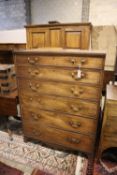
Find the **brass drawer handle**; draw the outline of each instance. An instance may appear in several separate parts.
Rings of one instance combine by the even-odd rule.
[[[81,107],[77,107],[73,105],[70,106],[73,111],[76,112],[80,111],[81,109]]]
[[[74,128],[78,128],[82,125],[81,124],[80,122],[76,122],[70,121],[69,124]]]
[[[70,62],[73,64],[75,64],[77,61],[77,59],[75,58],[70,58]]]
[[[35,136],[40,136],[42,134],[40,132],[35,130],[34,128],[32,131],[32,132],[34,135]]]
[[[41,115],[37,114],[31,113],[32,118],[36,121],[38,121],[41,117]]]
[[[32,103],[33,100],[32,96],[31,98],[30,96],[29,101],[31,101]]]
[[[75,144],[79,144],[81,141],[79,139],[73,138],[67,138],[68,142]]]
[[[32,75],[32,76],[36,76],[40,74],[39,70],[34,70],[28,69],[28,73]]]
[[[28,62],[31,64],[36,64],[38,60],[38,58],[36,57],[33,59],[32,60],[29,56],[28,58]]]
[[[78,74],[77,76],[79,70],[77,71],[73,71],[72,74],[72,78],[76,79],[74,80],[79,80],[83,78],[86,78],[86,73],[80,70],[81,71],[80,75],[81,74],[78,78]]]
[[[82,89],[77,90],[74,86],[73,88],[72,86],[71,91],[75,96],[78,96],[84,93],[84,90]]]
[[[86,63],[86,58],[81,58],[80,63],[82,64]]]
[[[31,82],[29,82],[29,86],[31,90],[36,91],[37,91],[40,85],[38,84],[37,83],[34,87]]]

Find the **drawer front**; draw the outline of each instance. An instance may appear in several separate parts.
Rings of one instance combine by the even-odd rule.
[[[73,97],[77,98],[88,99],[99,100],[100,96],[100,89],[96,87],[86,86],[74,84],[68,84],[62,83],[50,82],[46,81],[46,83],[42,81],[34,80],[28,79],[30,80],[24,79],[19,79],[18,81],[19,89],[21,89],[25,94],[28,90],[30,94],[31,93],[34,92],[36,94],[48,94],[61,96],[66,97]]]
[[[112,134],[116,136],[117,134],[117,118],[116,118],[112,120],[107,120],[106,124],[105,125],[104,132],[106,135],[111,134],[112,136]]]
[[[23,113],[23,122],[25,123],[29,123],[29,125],[31,124],[35,125],[39,125],[41,124],[48,127],[52,127],[69,131],[77,132],[86,134],[90,134],[95,135],[97,126],[97,120],[85,118],[77,116],[62,114],[53,112],[49,112],[32,108],[28,109],[23,108],[22,115]]]
[[[61,145],[63,147],[64,147],[76,150],[80,150],[86,152],[92,153],[92,152],[94,148],[94,137],[89,136],[80,134],[77,134],[53,128],[41,126],[40,127],[36,125],[35,126],[29,125],[28,127],[24,124],[23,128],[24,132],[24,136],[25,135],[30,138],[36,139],[43,142]]]
[[[75,82],[88,83],[96,85],[98,85],[102,83],[102,73],[97,71],[93,71],[83,70],[80,71],[80,79],[79,77],[78,70],[72,69],[62,69],[52,68],[44,67],[42,68],[34,67],[18,66],[17,69],[17,76],[20,77],[31,78],[35,79],[50,80],[58,81],[71,82]]]
[[[108,102],[107,105],[107,111],[108,119],[112,119],[111,120],[116,118],[117,121],[117,101],[116,103]]]
[[[20,92],[21,96],[21,102],[28,107],[31,107],[29,106],[39,109],[41,109],[55,111],[66,113],[77,115],[81,115],[88,116],[93,118],[97,118],[98,110],[98,105],[95,103],[87,101],[79,100],[75,99],[73,100],[67,99],[69,98],[64,98],[48,96],[34,96],[33,92],[31,95],[27,93],[28,94],[22,94],[24,93]]]
[[[36,56],[32,55],[22,55],[24,56],[17,55],[16,59],[16,63],[20,65],[25,65],[23,64],[30,65],[51,65],[55,66],[74,67],[79,67],[79,66],[83,68],[89,68],[102,69],[104,65],[104,59],[92,57],[84,57],[80,56],[76,57],[72,56],[42,56],[34,55]]]
[[[107,149],[108,148],[113,147],[117,147],[117,137],[115,136],[110,136],[112,135],[108,136],[110,135],[106,136],[108,135],[104,135],[103,140],[103,147]]]

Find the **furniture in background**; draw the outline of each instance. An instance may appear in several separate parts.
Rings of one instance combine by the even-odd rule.
[[[26,49],[26,44],[24,43],[0,43],[0,52],[1,50],[8,51],[6,50],[10,51],[17,50]]]
[[[1,95],[5,96],[4,95],[12,92],[17,90],[16,77],[15,68],[14,64],[0,64],[0,95]]]
[[[18,97],[17,99],[18,96],[17,91],[13,91],[15,92],[10,92],[10,93],[3,95],[5,96],[1,95],[0,96],[0,114],[1,118],[3,116],[9,117],[10,116],[17,116],[18,112],[17,111]]]
[[[91,24],[89,23],[57,23],[53,24],[48,24],[36,25],[26,26],[27,36],[27,48],[29,49],[49,47],[56,48],[61,48],[80,49],[88,49],[89,47],[90,42]]]
[[[103,122],[101,133],[101,135],[99,147],[97,159],[99,159],[100,158],[103,151],[111,147],[117,147],[117,86],[113,85],[107,85],[107,92],[105,106]]]
[[[74,150],[79,150],[88,154],[90,154],[94,152],[100,106],[100,101],[102,88],[103,78],[103,74],[105,58],[105,53],[89,51],[57,49],[37,49],[39,50],[17,51],[14,52],[16,68],[16,72],[18,83],[19,96],[21,108],[21,112],[23,124],[23,130],[25,138],[32,138],[38,140],[56,147]]]
[[[26,48],[26,44],[18,43],[0,43],[0,115],[3,116],[7,116],[7,117],[12,115],[13,116],[17,116],[17,111],[18,97],[15,73],[14,60],[13,54],[13,50],[18,49],[16,50],[24,49]]]

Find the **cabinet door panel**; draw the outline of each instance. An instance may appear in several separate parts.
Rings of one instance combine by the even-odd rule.
[[[50,28],[49,31],[50,45],[50,47],[62,47],[62,32],[61,28]]]
[[[29,47],[34,48],[41,48],[49,46],[48,45],[48,40],[49,42],[48,38],[49,34],[48,36],[48,30],[44,29],[40,29],[40,30],[33,29],[30,34],[31,46]]]

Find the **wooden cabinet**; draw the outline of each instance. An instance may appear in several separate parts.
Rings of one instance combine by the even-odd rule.
[[[90,23],[70,23],[66,24],[56,24],[38,25],[26,26],[27,36],[27,48],[42,48],[49,47],[62,48],[87,49],[89,48],[90,39],[91,25]]]
[[[101,94],[103,77],[103,73],[105,58],[105,54],[88,51],[84,51],[59,49],[41,49],[36,51],[31,50],[23,51],[19,51],[15,52],[15,57],[16,71],[18,82],[19,95],[22,115],[24,136],[28,138],[32,138],[46,143],[47,144],[56,145],[66,149],[79,150],[89,154],[93,153],[94,149],[97,129],[98,117],[99,117],[100,99]]]
[[[117,134],[117,86],[113,85],[107,85],[107,93],[105,105],[104,116],[102,128],[100,142],[98,154],[98,160],[100,156],[101,156],[102,152],[108,148],[113,147],[117,147],[117,136],[116,138]]]

